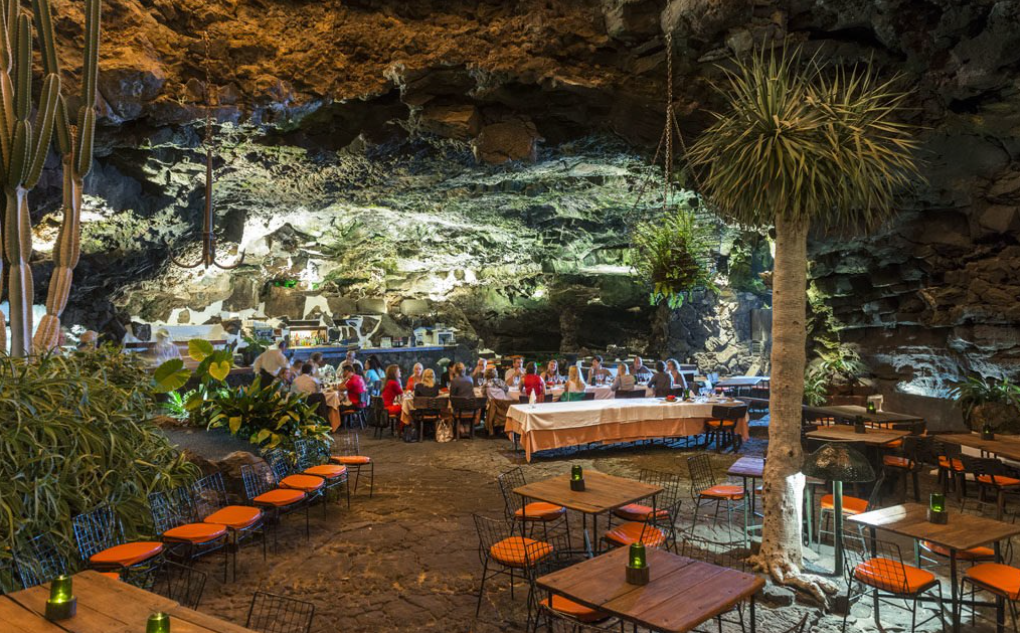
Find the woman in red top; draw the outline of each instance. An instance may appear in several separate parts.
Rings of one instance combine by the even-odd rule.
[[[395,402],[396,397],[403,393],[400,382],[401,379],[399,366],[392,364],[386,368],[386,379],[382,394],[383,402],[385,407],[390,414],[396,415],[401,412],[401,404]]]
[[[521,394],[529,399],[532,392],[536,393],[536,402],[544,402],[545,383],[537,373],[536,363],[532,362],[527,365],[521,385]]]
[[[423,365],[420,363],[415,363],[412,369],[412,374],[408,379],[405,388],[406,391],[413,392],[416,384],[421,380],[423,372]]]
[[[342,376],[345,382],[346,395],[352,406],[356,408],[360,408],[364,406],[363,401],[366,390],[366,386],[363,378],[355,372],[350,365],[345,365],[342,370]]]

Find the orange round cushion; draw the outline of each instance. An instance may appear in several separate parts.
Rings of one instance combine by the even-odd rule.
[[[336,463],[350,465],[361,465],[370,463],[371,458],[367,456],[354,455],[356,456],[334,456],[330,459]]]
[[[253,502],[268,505],[272,505],[277,507],[289,505],[300,501],[305,498],[305,493],[299,490],[283,489],[277,489],[266,492],[252,499]]]
[[[705,497],[725,499],[735,500],[743,498],[745,493],[742,487],[733,485],[720,484],[711,487],[700,492],[700,497]]]
[[[615,512],[616,516],[629,521],[646,522],[652,517],[653,507],[640,504],[629,504],[618,508]],[[668,518],[668,512],[663,509],[657,509],[655,512],[655,518]]]
[[[225,536],[227,531],[224,525],[208,523],[195,523],[180,526],[166,531],[162,535],[165,540],[188,542],[198,544],[209,542]]]
[[[257,508],[246,506],[226,506],[204,518],[204,522],[222,525],[235,530],[244,529],[256,523],[262,517],[262,512]]]
[[[856,566],[854,570],[854,578],[867,585],[891,592],[912,594],[918,592],[935,581],[935,576],[930,572],[892,560],[878,557],[868,560]]]
[[[490,555],[499,562],[507,566],[520,568],[529,565],[533,565],[550,555],[553,551],[553,546],[548,543],[524,537],[515,536],[504,539],[491,546]]]
[[[994,563],[983,563],[972,567],[964,572],[964,577],[975,581],[987,587],[996,589],[1011,600],[1015,601],[1020,600],[1020,569],[1006,565]]]
[[[315,476],[329,479],[333,479],[345,475],[348,469],[344,466],[329,464],[331,465],[321,465],[308,468],[303,471],[303,474]]]
[[[125,567],[129,567],[149,559],[161,553],[163,549],[163,544],[158,542],[134,542],[115,546],[101,551],[91,556],[89,562],[95,565],[113,565]]]
[[[626,546],[641,541],[646,547],[660,547],[665,543],[666,535],[661,529],[644,523],[630,522],[618,526],[606,533],[606,539],[619,545]]]
[[[515,516],[518,520],[539,521],[547,521],[556,519],[567,511],[564,507],[544,502],[534,502],[528,504],[523,508],[516,511]]]
[[[991,547],[978,547],[957,551],[957,558],[961,560],[971,561],[980,560],[994,560],[995,556],[995,552]],[[921,547],[935,554],[946,557],[950,557],[951,553],[949,549],[922,539],[919,543]]]
[[[551,598],[551,605],[549,599],[542,600],[540,604],[544,607],[556,612],[567,615],[582,623],[594,623],[605,619],[609,616],[602,612],[587,607],[563,597],[554,594]]]
[[[842,499],[842,510],[843,514],[861,514],[867,511],[869,501],[851,496],[844,496]],[[834,510],[834,498],[832,494],[827,494],[821,498],[820,505],[821,509]]]
[[[311,492],[321,489],[325,483],[324,479],[320,477],[302,474],[286,476],[279,484],[281,487]]]

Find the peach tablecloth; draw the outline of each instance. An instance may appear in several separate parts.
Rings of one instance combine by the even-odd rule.
[[[529,462],[533,452],[592,443],[615,443],[667,437],[683,437],[704,433],[705,420],[712,418],[712,406],[742,406],[741,402],[684,402],[668,403],[656,398],[600,400],[562,403],[519,404],[509,407],[505,432],[519,434]],[[737,423],[736,432],[745,440],[749,439],[748,420],[746,416]]]

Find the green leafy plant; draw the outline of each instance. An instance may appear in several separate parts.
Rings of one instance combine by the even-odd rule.
[[[231,434],[247,439],[261,449],[281,447],[292,450],[294,439],[313,439],[325,442],[329,441],[330,426],[307,401],[304,395],[290,392],[273,385],[262,386],[260,378],[256,377],[252,384],[229,391],[211,399],[196,414],[210,428],[227,428]]]
[[[157,409],[151,384],[137,377],[144,371],[138,359],[109,348],[63,356],[0,358],[0,486],[0,560],[10,556],[10,550],[34,535],[48,533],[70,561],[78,560],[70,523],[71,517],[106,502],[112,506],[123,521],[129,538],[151,537],[147,495],[154,490],[189,485],[199,474],[198,468],[184,458],[152,421]],[[140,369],[130,381],[122,371],[127,365]]]
[[[805,373],[804,386],[804,402],[810,406],[819,406],[823,405],[827,402],[829,391],[829,379],[825,372],[816,367],[810,369]]]
[[[972,428],[979,428],[988,421],[995,430],[1007,425],[1014,428],[1020,425],[1020,386],[1011,382],[1009,378],[999,379],[988,379],[978,376],[969,376],[955,387],[951,395],[961,408],[964,418]]]
[[[824,381],[827,392],[844,388],[850,389],[851,396],[855,389],[861,385],[861,380],[869,371],[867,364],[861,359],[858,351],[852,346],[840,343],[833,348],[820,350],[816,358],[809,367],[808,372],[817,374],[818,378]]]
[[[244,362],[248,365],[251,365],[257,357],[267,350],[273,343],[273,340],[261,337],[244,335],[242,338],[246,346],[241,350]]]
[[[670,308],[679,308],[691,291],[701,289],[714,290],[713,274],[709,264],[711,252],[711,230],[700,222],[692,211],[683,208],[679,208],[662,218],[641,223],[635,228],[632,239],[635,268],[641,276],[649,281],[652,286],[649,303],[656,305],[665,301]]]
[[[210,399],[223,396],[229,392],[225,381],[233,366],[233,354],[229,349],[215,350],[209,341],[201,339],[192,339],[188,345],[190,358],[200,364],[192,371],[186,368],[183,359],[176,358],[166,361],[157,368],[153,376],[154,390],[158,393],[168,394],[168,401],[172,407],[176,401],[183,401],[182,407],[194,424],[196,419],[193,414],[204,406]],[[187,399],[177,392],[193,379],[197,381],[195,388],[187,391]]]

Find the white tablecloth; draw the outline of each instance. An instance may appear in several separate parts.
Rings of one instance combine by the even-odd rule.
[[[595,393],[595,400],[608,400],[615,399],[615,393],[609,385],[592,386],[590,385],[585,388],[586,393]],[[553,401],[558,401],[564,392],[562,385],[557,387],[548,388],[546,392],[546,397],[551,393]],[[509,389],[509,398],[515,401],[519,400],[520,394],[520,390],[516,387]],[[650,398],[653,394],[653,390],[649,388],[638,385],[636,389],[644,388]]]
[[[533,451],[598,442],[621,442],[664,437],[678,437],[698,434],[704,431],[704,421],[712,417],[713,406],[741,406],[740,402],[681,402],[669,403],[657,398],[638,399],[623,399],[513,405],[508,409],[506,431],[520,434],[529,462]],[[736,432],[745,439],[749,437],[746,417],[737,424]]]

